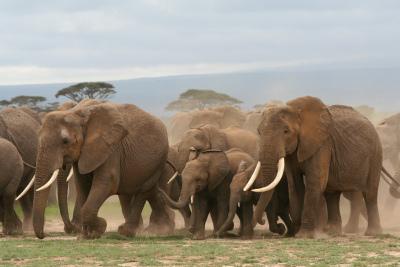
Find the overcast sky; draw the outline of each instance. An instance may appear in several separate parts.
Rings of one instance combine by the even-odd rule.
[[[337,0],[333,1],[317,0],[270,1],[262,0],[195,0],[141,0],[135,1],[115,0],[45,0],[35,1],[13,0],[0,0],[0,84],[67,82],[87,80],[109,80],[181,74],[232,72],[262,69],[309,68],[313,66],[358,67],[397,67],[400,57],[400,1],[370,0]]]

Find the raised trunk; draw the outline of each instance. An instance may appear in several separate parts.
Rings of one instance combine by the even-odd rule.
[[[66,180],[70,171],[71,171],[71,167],[69,164],[65,169],[61,169],[58,175],[57,180],[57,189],[58,203],[60,211],[61,216],[64,223],[64,229],[72,229],[73,227],[70,220],[68,208],[68,184]]]
[[[253,225],[254,227],[257,223],[261,224],[265,224],[265,220],[262,218],[265,210],[271,199],[274,192],[274,189],[263,193],[261,193],[259,200],[257,203],[254,213],[253,220]],[[264,186],[265,186],[271,183],[273,178],[276,176],[277,170],[277,165],[278,159],[276,159],[272,157],[261,158],[261,171],[263,179],[265,182]]]
[[[238,204],[240,200],[240,193],[238,192],[232,192],[230,198],[229,206],[229,210],[228,215],[224,223],[217,232],[217,236],[219,236],[223,234],[232,223],[236,213]]]

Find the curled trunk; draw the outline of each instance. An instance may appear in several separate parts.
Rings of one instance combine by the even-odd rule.
[[[188,195],[184,197],[181,196],[179,200],[180,201],[176,201],[172,200],[166,192],[160,189],[160,191],[167,204],[171,207],[175,209],[181,209],[189,205],[191,195]]]

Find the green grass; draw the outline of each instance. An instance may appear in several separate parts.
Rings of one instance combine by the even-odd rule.
[[[181,231],[177,235],[162,237],[138,237],[130,239],[121,237],[116,233],[107,233],[101,239],[88,241],[67,237],[60,234],[52,234],[50,239],[38,240],[32,237],[0,239],[0,266],[13,266],[18,263],[27,266],[91,266],[95,265],[108,266],[115,266],[129,263],[133,266],[161,266],[165,265],[218,266],[226,265],[235,266],[247,265],[256,266],[279,264],[290,266],[306,265],[327,266],[342,264],[348,264],[356,266],[375,265],[389,265],[396,266],[400,261],[400,239],[392,236],[385,236],[376,238],[348,237],[314,240],[292,239],[272,237],[250,241],[244,241],[236,239],[210,239],[203,241],[193,241]]]

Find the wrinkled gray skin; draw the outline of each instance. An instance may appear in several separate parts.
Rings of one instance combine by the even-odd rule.
[[[254,158],[258,158],[259,138],[255,133],[235,127],[231,127],[224,129],[219,129],[212,125],[206,125],[195,129],[188,130],[184,135],[181,142],[178,145],[178,170],[181,172],[189,159],[192,147],[198,151],[202,151],[210,149],[218,149],[224,151],[226,151],[232,148],[238,148],[249,154]]]
[[[376,128],[382,144],[383,158],[384,163],[387,163],[394,171],[396,180],[400,182],[400,157],[399,159],[400,151],[400,113],[387,117],[376,126]],[[355,233],[359,231],[359,222],[360,212],[366,219],[366,212],[362,194],[358,192],[351,193],[353,194],[348,193],[343,196],[350,200],[351,206],[351,215],[348,222],[344,228],[344,231],[348,233]],[[400,198],[400,188],[393,184],[388,187],[384,182],[384,187],[389,189],[390,196],[387,195],[384,207],[389,210],[393,210],[396,204],[396,199]]]
[[[27,108],[4,108],[0,113],[0,136],[14,144],[24,162],[32,166],[36,166],[37,141],[37,137],[40,126],[40,123],[37,115],[34,111]],[[25,196],[20,199],[20,202],[24,216],[23,223],[23,229],[28,230],[32,229],[32,215],[33,189],[31,189]],[[23,172],[19,186],[18,185],[17,196],[26,187],[33,176],[35,171],[32,167],[24,164]]]
[[[69,164],[73,165],[77,187],[78,200],[81,204],[79,220],[82,226],[83,238],[98,238],[103,234],[106,228],[106,221],[97,215],[99,208],[109,196],[115,194],[125,197],[125,201],[121,203],[126,222],[118,228],[120,234],[131,236],[135,234],[141,217],[136,215],[141,213],[146,200],[152,197],[158,198],[156,187],[168,154],[168,142],[166,129],[161,121],[133,105],[122,105],[110,103],[100,103],[88,100],[81,102],[73,108],[68,110],[51,112],[45,116],[39,135],[39,146],[37,160],[36,178],[34,187],[37,189],[46,183],[54,171]],[[47,189],[39,192],[35,192],[33,225],[36,236],[44,239],[44,212],[49,191]],[[171,220],[164,208],[159,211],[164,213],[165,222]]]
[[[205,225],[208,215],[211,214],[215,231],[219,228],[225,220],[228,212],[229,186],[232,176],[230,170],[229,162],[225,153],[221,151],[209,150],[195,155],[194,158],[187,163],[182,173],[182,188],[178,201],[171,200],[167,193],[161,190],[162,195],[169,205],[176,209],[180,209],[188,205],[192,196],[194,196],[192,214],[193,226],[190,230],[193,234],[193,239],[201,240],[205,238]]]
[[[261,138],[260,152],[261,170],[265,186],[271,182],[277,171],[277,163],[280,158],[285,157],[285,172],[288,178],[291,214],[296,226],[301,226],[298,236],[303,237],[314,237],[323,192],[326,198],[328,214],[328,227],[331,233],[341,233],[341,220],[339,208],[339,200],[341,192],[352,191],[362,191],[367,206],[368,216],[368,227],[365,235],[376,235],[382,232],[377,203],[377,195],[382,165],[382,149],[377,132],[371,123],[367,119],[350,107],[337,105],[327,107],[319,99],[311,97],[302,97],[288,102],[286,106],[267,109],[264,113],[262,122],[258,128]],[[254,214],[254,222],[261,222],[263,212],[274,190],[262,193]]]
[[[177,113],[172,119],[169,127],[168,128],[170,141],[171,145],[180,142],[184,134],[187,130],[200,127],[204,125],[209,124],[221,129],[227,128],[232,126],[241,127],[244,123],[246,119],[244,114],[238,109],[230,106],[223,106],[219,107],[189,112],[185,112]]]
[[[3,233],[6,235],[22,234],[22,224],[14,209],[14,200],[16,196],[16,193],[20,183],[24,169],[22,158],[14,145],[10,142],[3,138],[0,138],[0,171],[1,175],[0,180],[0,221],[3,226]]]

